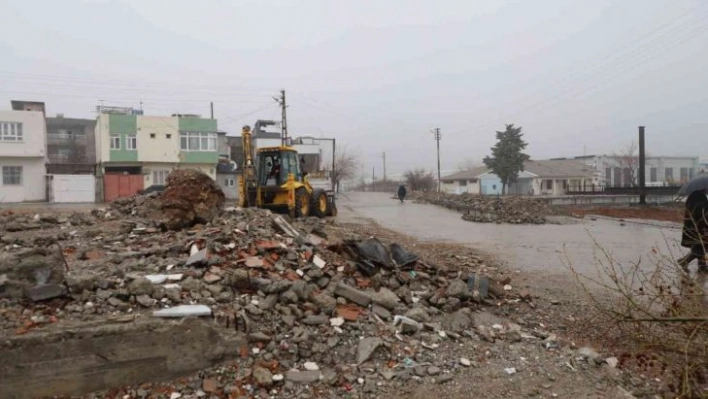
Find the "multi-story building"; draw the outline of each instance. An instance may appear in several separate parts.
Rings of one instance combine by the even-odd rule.
[[[46,131],[44,102],[11,101],[12,110],[0,111],[0,169],[2,179],[0,189],[0,202],[46,201],[45,165],[46,161]]]
[[[47,151],[48,159],[47,174],[94,174],[94,168],[96,161],[95,128],[96,120],[88,119],[65,118],[61,113],[54,117],[46,118],[47,132]]]
[[[700,170],[698,157],[684,156],[646,156],[645,182],[648,186],[667,185],[676,185],[684,183],[690,179]],[[598,174],[603,185],[607,187],[629,187],[638,185],[638,168],[639,164],[637,156],[592,155],[575,157],[574,159],[581,161],[592,168]]]
[[[118,197],[129,196],[152,185],[165,185],[167,177],[172,170],[180,168],[197,169],[215,179],[219,156],[217,144],[217,120],[202,118],[197,115],[174,114],[170,116],[146,116],[140,111],[127,108],[113,108],[99,107],[99,115],[95,130],[96,138],[97,174],[102,182],[102,190],[98,190],[103,200],[110,201]]]

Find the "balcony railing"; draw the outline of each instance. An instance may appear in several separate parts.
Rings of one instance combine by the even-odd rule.
[[[86,142],[86,135],[63,134],[61,133],[50,133],[47,135],[49,143],[68,142],[72,141],[81,142]]]

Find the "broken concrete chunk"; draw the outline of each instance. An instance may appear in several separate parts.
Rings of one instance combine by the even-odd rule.
[[[447,330],[459,333],[471,328],[474,324],[474,320],[469,309],[462,309],[450,314],[446,315],[443,319],[442,324],[443,328]]]
[[[132,295],[152,295],[154,288],[153,283],[148,278],[144,277],[139,277],[131,282],[128,286],[128,292]]]
[[[382,306],[377,304],[373,304],[375,305],[372,305],[372,312],[382,319],[382,320],[386,321],[390,320],[391,316],[391,312]]]
[[[44,284],[27,289],[26,295],[32,300],[36,302],[50,299],[66,295],[66,289],[63,285],[53,284]]]
[[[447,297],[452,297],[460,299],[468,298],[470,296],[469,293],[470,291],[467,284],[461,280],[457,279],[453,279],[455,280],[450,281],[445,293]]]
[[[382,287],[379,292],[373,294],[372,299],[374,303],[380,305],[389,310],[393,310],[400,301],[399,297],[392,291],[385,287]]]
[[[367,337],[359,341],[357,349],[357,365],[360,365],[365,362],[368,361],[378,347],[384,343],[380,338],[372,337]]]
[[[299,237],[300,233],[287,222],[282,216],[278,215],[273,215],[273,223],[275,227],[283,233],[293,238]]]
[[[313,262],[315,265],[316,266],[321,269],[325,267],[326,266],[326,262],[321,258],[319,256],[315,255],[313,258]]]
[[[154,275],[145,275],[144,277],[148,280],[153,284],[161,284],[167,281],[168,277],[167,275],[161,274],[158,274]]]
[[[207,249],[205,248],[193,254],[188,258],[185,264],[187,266],[198,266],[205,265],[208,259],[207,258]]]
[[[398,327],[401,332],[407,334],[414,334],[422,329],[422,325],[417,321],[405,316],[396,315],[394,318],[393,326]]]
[[[431,319],[429,315],[425,309],[421,307],[411,308],[408,312],[406,312],[405,316],[416,321],[420,323],[425,323],[430,321]]]
[[[158,301],[154,299],[149,296],[145,295],[141,295],[136,297],[136,301],[142,306],[148,308],[150,308],[154,306],[157,302]]]
[[[210,284],[216,283],[222,279],[221,276],[214,274],[210,273],[206,273],[203,279],[205,283]]]
[[[328,322],[328,318],[325,314],[321,314],[319,315],[314,315],[308,316],[302,320],[302,323],[306,325],[312,325],[310,326],[320,325],[324,324]]]
[[[273,383],[274,379],[272,373],[266,368],[258,366],[253,371],[253,377],[258,385],[262,387],[270,387]]]
[[[170,308],[153,311],[153,317],[162,317],[167,318],[178,317],[201,316],[210,316],[212,313],[211,309],[205,305],[181,305]]]
[[[299,371],[291,370],[286,372],[285,379],[294,383],[312,383],[318,381],[321,377],[321,373],[319,370],[305,371]]]
[[[370,295],[364,292],[340,282],[335,289],[334,294],[362,306],[367,306],[371,303],[372,299]]]

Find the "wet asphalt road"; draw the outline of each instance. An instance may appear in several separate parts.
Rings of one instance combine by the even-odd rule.
[[[676,226],[660,226],[651,224],[627,222],[624,227],[618,220],[604,219],[592,220],[567,219],[570,224],[520,225],[488,224],[474,223],[462,220],[460,213],[432,205],[416,204],[406,200],[404,204],[391,198],[391,194],[375,193],[347,193],[338,195],[339,219],[343,222],[360,222],[369,219],[376,221],[380,226],[426,241],[439,241],[460,243],[485,252],[508,264],[512,269],[529,272],[540,271],[565,274],[569,272],[565,259],[566,255],[573,263],[575,268],[583,274],[594,274],[596,259],[603,257],[603,250],[610,252],[615,260],[622,262],[637,262],[640,258],[645,262],[649,261],[652,248],[656,248],[660,253],[677,258],[685,251],[677,245],[681,230]]]

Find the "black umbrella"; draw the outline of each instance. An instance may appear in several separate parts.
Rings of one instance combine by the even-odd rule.
[[[708,174],[703,173],[697,176],[692,179],[683,185],[678,192],[677,195],[682,196],[686,196],[696,191],[708,189]]]

